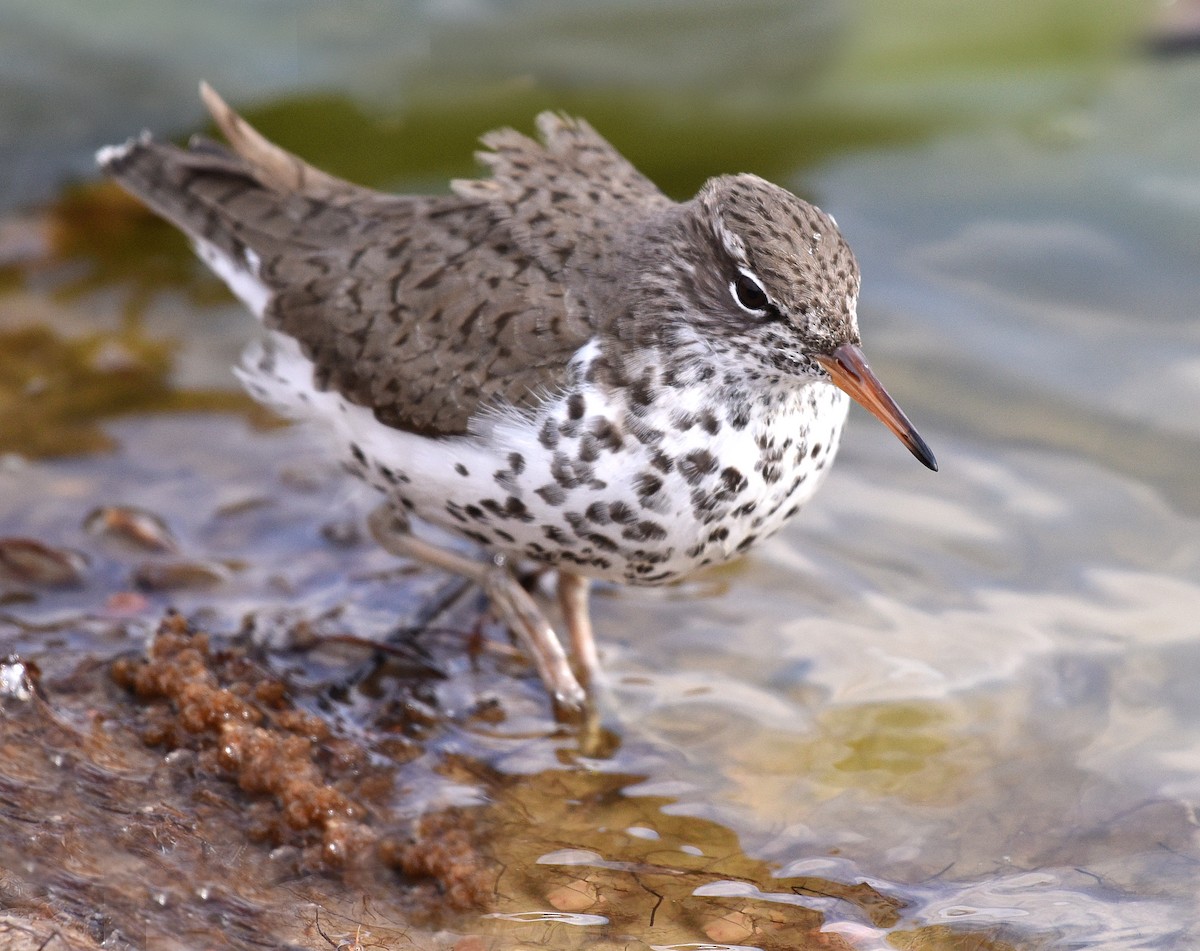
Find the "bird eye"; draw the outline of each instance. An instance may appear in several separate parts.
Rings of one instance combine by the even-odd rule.
[[[731,291],[737,303],[745,310],[760,314],[770,309],[770,302],[764,290],[754,278],[745,273],[740,273],[737,279],[731,283]]]

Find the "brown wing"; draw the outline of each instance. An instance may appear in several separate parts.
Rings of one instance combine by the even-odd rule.
[[[103,154],[101,162],[122,185],[193,238],[209,243],[237,271],[253,274],[270,293],[263,315],[266,325],[296,338],[315,365],[316,383],[371,409],[386,424],[427,435],[466,433],[470,418],[493,404],[527,408],[563,383],[569,358],[593,333],[586,314],[567,300],[564,287],[519,246],[501,209],[477,198],[388,196],[330,177],[266,141],[207,88],[204,99],[237,152],[201,140],[186,150],[144,139]]]
[[[462,197],[492,202],[519,245],[547,271],[573,286],[592,272],[619,247],[633,220],[653,214],[673,203],[585,121],[545,111],[536,118],[542,144],[508,128],[489,133],[481,139],[487,149],[476,156],[492,173],[491,179],[454,181],[451,186]]]

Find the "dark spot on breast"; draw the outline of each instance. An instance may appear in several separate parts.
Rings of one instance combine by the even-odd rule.
[[[585,511],[585,515],[587,519],[596,524],[601,525],[609,524],[612,520],[610,515],[608,506],[604,503],[600,502],[593,502]]]
[[[723,505],[719,497],[701,488],[697,488],[692,490],[690,499],[694,518],[703,524],[707,525],[724,518],[729,509],[728,505]]]
[[[586,520],[584,514],[576,511],[568,511],[562,514],[565,519],[577,535],[586,529],[584,524]]]
[[[593,544],[599,549],[609,552],[615,552],[619,550],[619,546],[611,539],[604,535],[596,532],[584,534],[583,538]]]
[[[560,486],[555,484],[549,483],[535,490],[535,494],[542,498],[549,506],[558,506],[562,505],[566,498],[566,494]]]
[[[719,432],[721,425],[720,421],[711,411],[706,411],[700,415],[700,425],[708,434],[715,435]]]
[[[667,533],[663,526],[650,520],[643,520],[625,528],[622,532],[622,537],[632,541],[643,541],[660,540],[667,537]]]
[[[581,393],[575,392],[568,397],[567,404],[568,417],[572,420],[578,420],[582,418],[585,412],[586,406],[585,399]]]
[[[726,467],[721,471],[720,478],[725,491],[731,496],[738,494],[746,488],[748,484],[747,478],[741,474],[739,470],[734,467]]]
[[[579,459],[584,462],[594,462],[599,458],[600,452],[599,444],[596,438],[590,433],[584,433],[580,440],[578,450]]]
[[[678,431],[685,432],[697,425],[699,418],[696,414],[684,411],[677,411],[672,413],[671,422],[672,428]]]
[[[526,463],[522,454],[518,452],[511,452],[508,457],[509,467],[514,474],[520,474],[524,471]]]
[[[365,464],[366,460],[363,451],[357,443],[351,443],[350,447],[351,455],[358,463]]]
[[[822,448],[822,443],[818,442],[813,444],[809,454],[812,459],[819,455],[823,447]]]
[[[454,467],[455,472],[461,476],[465,477],[469,476],[469,472],[467,468],[461,463],[456,463]]]
[[[651,465],[655,468],[664,473],[669,473],[674,468],[674,464],[670,457],[665,454],[662,450],[656,449],[653,454],[651,460]]]
[[[737,549],[738,552],[744,552],[754,544],[758,537],[756,534],[751,534],[745,538],[738,544]]]
[[[636,514],[632,508],[624,502],[620,501],[609,503],[608,513],[612,521],[621,524],[628,524],[636,519]]]
[[[655,388],[648,372],[640,378],[630,383],[627,390],[627,396],[632,406],[644,408],[654,402]]]
[[[560,437],[558,427],[553,419],[547,419],[539,432],[538,438],[540,445],[548,449],[553,449],[558,443]]]
[[[572,547],[576,544],[575,540],[562,531],[562,529],[554,525],[544,525],[542,528],[543,534],[547,540],[557,545],[567,547]]]
[[[634,551],[631,557],[635,560],[643,562],[649,565],[657,565],[662,564],[670,560],[674,552],[674,548],[668,548],[660,550],[650,551],[643,549],[638,549]]]
[[[615,452],[622,448],[623,440],[619,430],[608,418],[597,416],[591,421],[589,429],[601,447]]]
[[[779,482],[782,477],[782,473],[779,465],[768,463],[762,466],[760,475],[766,484],[771,485]]]
[[[642,445],[648,445],[660,443],[664,436],[664,432],[651,426],[636,416],[629,416],[626,420],[628,430]]]
[[[471,518],[477,521],[487,521],[484,511],[479,506],[473,505],[467,505],[464,509],[465,513]]]
[[[565,489],[574,488],[591,479],[593,470],[591,466],[580,460],[572,460],[566,453],[559,451],[554,453],[551,463],[550,470],[551,475],[558,484]]]
[[[527,523],[533,521],[534,517],[522,500],[514,496],[510,496],[505,500],[504,513],[506,517]]]
[[[694,450],[680,459],[678,465],[680,473],[689,484],[695,485],[706,475],[716,470],[717,463],[713,455],[706,450]]]
[[[635,478],[633,483],[635,491],[640,501],[644,504],[661,490],[663,484],[661,479],[652,473],[645,472],[640,474]]]

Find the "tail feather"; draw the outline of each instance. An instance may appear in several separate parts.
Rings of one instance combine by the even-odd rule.
[[[194,138],[187,149],[156,141],[146,133],[122,145],[103,148],[96,155],[99,165],[127,190],[180,229],[193,241],[199,254],[260,317],[273,293],[270,263],[291,256],[322,253],[356,225],[360,217],[352,205],[368,199],[379,200],[382,196],[323,173],[265,139],[203,83],[200,93],[232,149],[203,138]]]
[[[294,192],[318,201],[339,205],[363,199],[379,197],[377,193],[332,176],[310,165],[295,155],[270,142],[233,109],[205,82],[200,82],[200,95],[217,126],[233,148],[262,183],[283,192]]]
[[[260,278],[260,263],[264,253],[270,254],[277,243],[266,235],[249,233],[229,209],[214,200],[218,194],[231,196],[243,192],[252,193],[262,189],[246,167],[230,151],[208,143],[186,150],[142,136],[121,146],[110,146],[96,153],[99,165],[127,190],[186,234],[199,255],[257,315],[262,315],[271,293]]]

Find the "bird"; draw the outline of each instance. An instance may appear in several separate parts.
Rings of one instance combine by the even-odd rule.
[[[199,256],[266,327],[236,371],[252,396],[289,418],[313,420],[325,428],[344,466],[383,494],[367,522],[383,549],[476,581],[532,661],[558,712],[568,715],[592,706],[601,669],[588,602],[592,581],[661,586],[740,556],[782,527],[813,496],[835,455],[851,398],[871,412],[930,470],[938,469],[934,454],[867,364],[858,327],[859,267],[834,218],[782,187],[749,173],[714,176],[688,201],[671,200],[584,120],[549,111],[536,117],[537,139],[506,128],[482,136],[481,178],[452,181],[447,195],[392,195],[356,185],[317,169],[263,137],[204,82],[200,96],[228,145],[195,136],[185,148],[143,135],[97,152],[97,162],[119,185],[186,234]],[[569,652],[516,570],[529,564],[553,569]],[[463,541],[431,537],[430,525]]]

